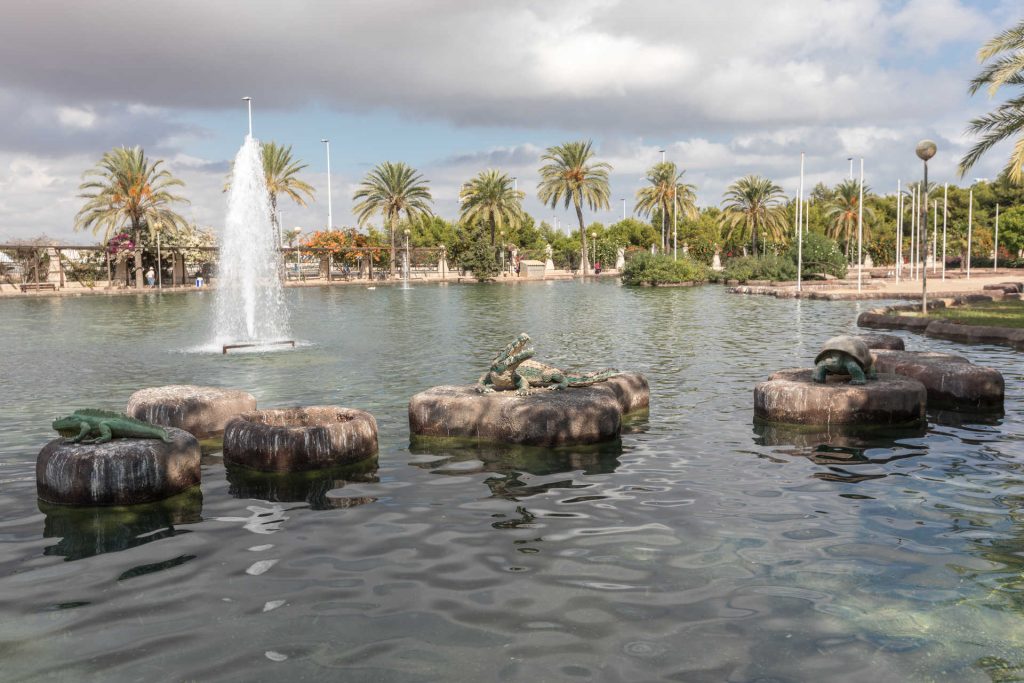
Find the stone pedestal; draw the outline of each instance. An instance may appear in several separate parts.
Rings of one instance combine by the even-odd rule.
[[[295,472],[329,468],[348,465],[372,456],[377,452],[377,425],[373,416],[364,411],[336,406],[312,406],[243,413],[229,422],[224,433],[223,454],[225,462],[269,472]]]
[[[44,447],[36,459],[37,495],[45,502],[63,505],[127,505],[157,501],[184,491],[200,482],[200,447],[195,437],[180,429],[169,428],[170,444],[157,439],[116,439],[104,444],[71,443],[63,438],[54,439]]]
[[[891,350],[872,350],[875,367],[880,372],[892,373],[917,380],[923,384],[928,393],[929,406],[966,410],[1002,410],[1005,388],[1003,376],[994,369],[972,364],[966,358],[952,354],[929,352],[914,352]]]
[[[826,383],[820,384],[812,380],[812,369],[792,369],[776,372],[766,381],[756,385],[754,391],[754,418],[768,422],[805,425],[848,425],[879,426],[912,424],[924,419],[927,394],[924,386],[918,381],[893,375],[884,375],[863,385],[850,385],[848,376],[828,375]]]
[[[649,387],[645,378],[637,373],[622,373],[606,381],[585,387],[578,387],[557,391],[540,389],[527,396],[519,396],[513,391],[501,391],[485,394],[478,393],[473,385],[459,386],[438,386],[413,396],[409,404],[410,430],[413,436],[472,438],[481,441],[541,446],[557,446],[593,443],[614,439],[620,435],[622,414],[645,408],[649,405]]]
[[[878,333],[863,333],[854,335],[866,343],[868,349],[905,350],[905,345],[903,339],[897,336],[893,335]]]
[[[144,389],[133,393],[129,399],[126,410],[127,415],[155,424],[183,429],[200,438],[217,434],[223,431],[229,420],[244,412],[255,410],[257,406],[255,397],[244,391],[192,385],[170,385]]]

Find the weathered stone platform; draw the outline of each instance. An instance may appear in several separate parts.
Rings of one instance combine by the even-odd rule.
[[[223,432],[228,421],[242,413],[256,410],[258,404],[252,394],[239,390],[193,385],[171,385],[144,389],[131,394],[125,412],[130,416],[158,425],[183,429],[200,438]]]
[[[374,455],[378,448],[376,420],[369,412],[336,406],[312,406],[247,412],[231,420],[224,429],[223,454],[225,462],[269,472],[294,472],[329,468],[353,463]]]
[[[869,349],[905,350],[905,345],[904,340],[898,336],[880,333],[862,333],[852,335],[863,340]]]
[[[924,419],[927,394],[923,384],[915,380],[893,375],[883,375],[862,385],[850,385],[849,378],[829,374],[824,385],[812,381],[812,369],[789,369],[774,373],[767,381],[757,384],[754,390],[755,418],[768,422],[805,425],[902,425],[911,424]]]
[[[919,381],[927,388],[929,405],[935,407],[943,407],[966,410],[1002,410],[1005,390],[1004,380],[1001,374],[994,369],[972,364],[966,358],[957,355],[933,352],[919,352],[876,350],[871,352],[875,366],[880,373],[892,373]]]
[[[36,458],[37,496],[45,502],[62,505],[94,506],[129,505],[163,500],[200,483],[200,446],[194,436],[180,429],[167,428],[172,443],[166,443],[158,439],[116,439],[103,444],[70,443],[63,438],[54,439],[44,447]]]
[[[512,391],[478,394],[473,385],[433,387],[412,397],[409,404],[410,432],[415,436],[476,438],[481,441],[541,446],[557,446],[592,443],[613,439],[620,435],[622,414],[649,407],[649,384],[640,373],[622,373],[592,386],[571,388],[559,391],[541,390],[526,396],[518,396]]]

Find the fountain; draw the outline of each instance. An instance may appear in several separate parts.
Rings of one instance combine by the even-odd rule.
[[[271,220],[270,205],[264,177],[260,142],[252,136],[250,131],[235,158],[229,191],[226,220],[221,244],[215,309],[214,330],[216,347],[273,344],[289,338],[288,313],[283,300],[283,290],[280,278],[280,256]]]

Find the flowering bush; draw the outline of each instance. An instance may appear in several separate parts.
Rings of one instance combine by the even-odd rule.
[[[135,250],[135,244],[129,233],[124,232],[113,236],[107,243],[107,248],[108,252],[111,256],[119,259],[124,257],[124,255]]]

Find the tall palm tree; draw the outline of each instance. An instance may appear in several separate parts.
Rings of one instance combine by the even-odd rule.
[[[571,201],[575,209],[579,224],[582,254],[581,269],[585,275],[589,270],[586,234],[582,210],[584,202],[593,210],[609,208],[610,191],[608,177],[611,165],[605,162],[590,162],[593,156],[592,141],[575,141],[547,148],[541,159],[545,164],[540,167],[541,180],[538,185],[538,196],[543,203],[555,208],[561,200],[567,209]]]
[[[844,253],[849,260],[852,239],[857,232],[860,209],[860,197],[861,189],[859,180],[849,179],[837,185],[826,205],[825,215],[827,223],[827,234],[838,242],[845,240]],[[868,240],[870,233],[870,227],[874,221],[875,211],[865,202],[863,209],[863,240]],[[865,184],[863,190],[865,196],[870,193],[870,187]]]
[[[1011,181],[1018,184],[1024,183],[1024,94],[1018,94],[1001,103],[994,111],[970,121],[967,132],[971,134],[980,134],[981,138],[960,160],[959,171],[962,178],[984,153],[999,142],[1017,135],[1006,169]],[[1004,86],[1024,86],[1024,20],[1016,25],[998,34],[982,46],[977,55],[980,62],[988,62],[971,82],[969,91],[972,95],[982,88],[986,89],[991,98]]]
[[[778,240],[784,238],[787,220],[784,202],[785,196],[782,188],[767,178],[755,175],[749,175],[737,180],[728,187],[724,195],[720,220],[723,226],[728,226],[727,239],[731,238],[737,230],[741,239],[745,239],[749,232],[752,248],[752,254],[756,255],[757,239],[759,233],[764,233]]]
[[[79,197],[87,200],[75,217],[75,229],[91,229],[94,235],[103,230],[105,243],[112,234],[127,227],[132,231],[135,244],[134,260],[137,288],[143,288],[143,274],[140,242],[142,228],[146,227],[154,237],[160,231],[174,232],[188,226],[187,220],[169,207],[176,203],[189,201],[172,193],[171,188],[184,186],[184,182],[162,167],[163,160],[150,161],[140,146],[130,148],[122,147],[106,152],[96,166],[83,174],[83,179],[92,178],[79,185]]]
[[[364,225],[374,215],[379,212],[388,225],[390,236],[390,275],[395,276],[396,248],[396,230],[400,214],[404,212],[410,221],[418,217],[432,215],[431,207],[432,197],[428,187],[428,182],[414,169],[402,162],[382,162],[366,175],[357,191],[353,194],[353,200],[358,202],[353,208],[360,226]]]
[[[636,192],[636,200],[635,211],[644,217],[649,217],[655,209],[659,209],[663,217],[662,226],[666,217],[680,216],[694,220],[697,216],[695,185],[682,182],[686,170],[678,169],[673,162],[659,162],[648,170],[646,179],[651,186],[642,188]],[[666,248],[666,233],[662,229],[662,250]]]
[[[308,164],[301,163],[292,157],[292,147],[282,145],[269,141],[261,144],[262,160],[266,184],[271,205],[272,221],[276,231],[280,231],[277,208],[279,195],[286,196],[300,206],[306,206],[306,198],[313,199],[315,194],[314,187],[296,177],[298,173],[307,168]]]
[[[515,190],[513,180],[506,174],[494,169],[487,169],[462,185],[460,192],[460,220],[467,222],[486,219],[490,227],[490,244],[494,247],[496,228],[507,226],[518,227],[523,215],[521,203],[526,193]]]

